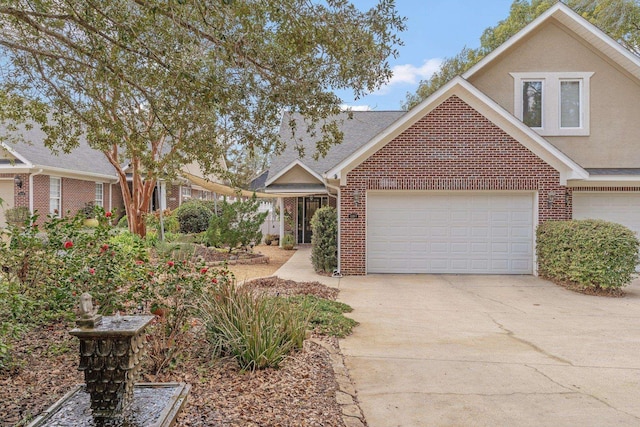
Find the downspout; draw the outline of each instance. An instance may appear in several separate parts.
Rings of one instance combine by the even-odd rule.
[[[338,195],[333,197],[337,198],[336,199],[337,213],[338,226],[337,247],[337,262],[338,260],[337,269],[332,273],[332,277],[342,277],[341,270],[341,214],[341,195],[340,188],[329,184],[325,180],[325,187],[329,189],[334,189]],[[328,191],[329,196],[331,196],[330,192]]]
[[[43,173],[43,169],[41,168],[35,173],[30,174],[29,177],[29,211],[32,216],[34,212],[34,192],[33,177],[39,175]]]
[[[279,228],[279,247],[281,247],[282,249],[283,244],[284,232],[285,234],[284,227],[284,200],[283,196],[278,198],[279,204],[280,221]]]

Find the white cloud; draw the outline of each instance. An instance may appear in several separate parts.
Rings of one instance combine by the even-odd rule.
[[[433,59],[425,60],[421,66],[417,67],[411,64],[397,65],[392,68],[393,72],[393,75],[388,85],[398,84],[402,83],[415,84],[424,79],[431,77],[435,71],[437,71],[442,63],[442,59]]]
[[[425,60],[421,66],[416,66],[412,64],[406,64],[393,66],[392,69],[393,75],[387,84],[375,93],[377,95],[383,95],[389,92],[391,86],[399,85],[403,84],[414,85],[420,81],[429,78],[437,71],[442,63],[442,59],[435,58],[431,59]]]

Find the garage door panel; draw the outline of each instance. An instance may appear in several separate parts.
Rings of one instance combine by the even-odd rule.
[[[476,194],[382,193],[373,192],[367,195],[367,263],[369,272],[410,273],[444,273],[531,274],[533,269],[533,194],[516,194],[480,193]]]

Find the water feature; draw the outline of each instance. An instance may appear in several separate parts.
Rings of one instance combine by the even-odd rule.
[[[140,369],[146,341],[144,330],[155,317],[150,315],[120,316],[120,315],[101,317],[94,308],[90,294],[82,294],[80,301],[80,308],[76,323],[77,327],[71,330],[70,334],[79,338],[80,342],[79,348],[80,358],[78,369],[84,372],[85,385],[78,386],[31,423],[29,427],[50,426],[119,427],[168,426],[172,424],[185,401],[190,388],[187,384],[179,383],[156,384],[150,383],[136,385],[135,381]]]

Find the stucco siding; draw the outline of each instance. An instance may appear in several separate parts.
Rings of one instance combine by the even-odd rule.
[[[640,162],[640,100],[640,82],[609,61],[555,20],[551,19],[532,34],[522,40],[490,64],[468,79],[471,83],[513,114],[514,110],[514,78],[508,73],[519,72],[593,72],[590,82],[590,136],[546,136],[548,140],[584,168],[614,168],[636,167]]]

